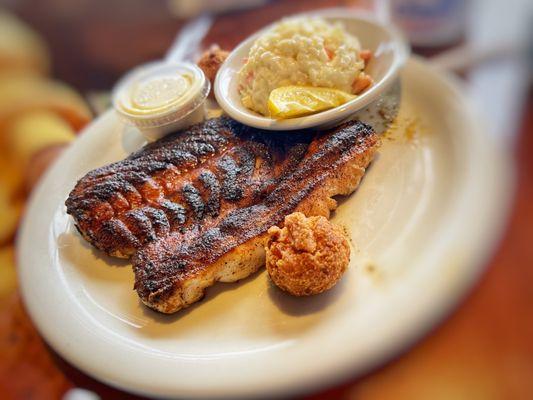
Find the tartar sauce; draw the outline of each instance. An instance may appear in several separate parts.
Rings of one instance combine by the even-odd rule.
[[[203,120],[205,113],[203,104],[209,92],[210,84],[203,73],[196,65],[187,63],[153,63],[138,68],[123,78],[116,87],[113,97],[113,103],[116,110],[126,121],[136,126],[151,140],[159,138],[170,132],[180,129]]]

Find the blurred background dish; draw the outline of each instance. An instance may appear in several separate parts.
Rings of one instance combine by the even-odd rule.
[[[24,206],[28,190],[53,158],[62,151],[91,117],[87,101],[96,113],[108,108],[110,88],[124,72],[141,63],[162,57],[185,19],[207,10],[215,13],[215,23],[204,41],[206,45],[217,43],[224,49],[231,49],[247,35],[286,15],[318,8],[343,6],[375,12],[379,18],[392,18],[410,34],[409,19],[423,25],[433,16],[456,27],[452,38],[439,43],[415,43],[415,51],[430,57],[441,54],[437,61],[448,67],[454,64],[464,79],[463,84],[486,120],[487,134],[495,137],[503,148],[515,156],[518,183],[506,233],[488,264],[488,272],[458,310],[430,335],[397,360],[365,377],[311,396],[316,398],[414,399],[441,396],[448,398],[529,398],[533,392],[533,352],[530,345],[533,326],[530,309],[533,299],[531,292],[533,253],[530,243],[533,224],[531,203],[533,169],[530,154],[533,145],[530,61],[526,58],[532,11],[529,0],[489,1],[467,0],[463,18],[453,19],[460,1],[430,0],[364,0],[248,1],[174,0],[155,3],[149,0],[123,2],[89,1],[69,2],[61,0],[27,1],[7,0],[0,24],[0,76],[9,76],[7,88],[20,87],[15,96],[10,88],[1,103],[9,112],[0,118],[0,213],[3,223],[0,229],[0,313],[0,392],[11,398],[61,398],[72,387],[90,388],[102,398],[129,398],[126,394],[97,382],[66,363],[43,344],[22,307],[17,293],[13,241],[19,215]],[[23,132],[21,140],[10,139],[14,131]],[[475,67],[464,59],[476,54]],[[67,82],[68,86],[50,80],[49,76]],[[392,8],[397,3],[403,10]]]

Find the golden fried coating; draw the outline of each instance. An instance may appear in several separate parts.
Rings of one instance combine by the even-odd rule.
[[[266,248],[266,267],[270,277],[275,284],[282,289],[296,296],[303,296],[317,294],[328,290],[338,282],[348,266],[350,254],[349,244],[341,228],[333,224],[322,216],[306,218],[303,213],[295,212],[285,217],[284,227],[281,229],[275,225],[268,230],[269,238]]]
[[[210,81],[212,86],[214,85],[214,81],[217,73],[220,67],[225,60],[228,56],[229,52],[223,50],[217,45],[213,45],[205,52],[203,54],[198,61],[198,65],[202,70],[206,76]]]

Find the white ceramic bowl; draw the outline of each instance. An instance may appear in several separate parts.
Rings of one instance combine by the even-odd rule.
[[[238,74],[255,40],[271,26],[269,26],[249,37],[233,50],[218,72],[214,87],[216,98],[221,108],[233,118],[247,125],[268,130],[293,130],[311,127],[324,128],[334,125],[348,118],[353,114],[379,98],[394,82],[397,77],[409,54],[409,49],[403,37],[394,27],[382,25],[370,17],[363,14],[348,11],[344,9],[330,9],[299,15],[320,16],[330,22],[341,21],[348,32],[359,38],[363,48],[372,50],[374,56],[367,66],[366,71],[374,79],[374,83],[368,90],[354,99],[338,107],[312,115],[296,118],[281,120],[269,118],[252,111],[243,106],[237,89],[238,81]]]

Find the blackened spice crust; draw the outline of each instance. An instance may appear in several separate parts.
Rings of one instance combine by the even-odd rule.
[[[171,294],[180,279],[195,273],[246,241],[267,231],[269,227],[280,223],[322,182],[346,162],[354,147],[368,148],[375,145],[377,138],[370,127],[360,122],[350,122],[327,132],[302,131],[277,133],[262,131],[242,125],[228,118],[216,118],[170,135],[145,147],[123,160],[90,172],[78,182],[66,201],[67,211],[73,217],[80,232],[95,246],[111,255],[127,257],[134,255],[132,260],[136,278],[135,288],[143,300],[156,293],[160,301]]]

